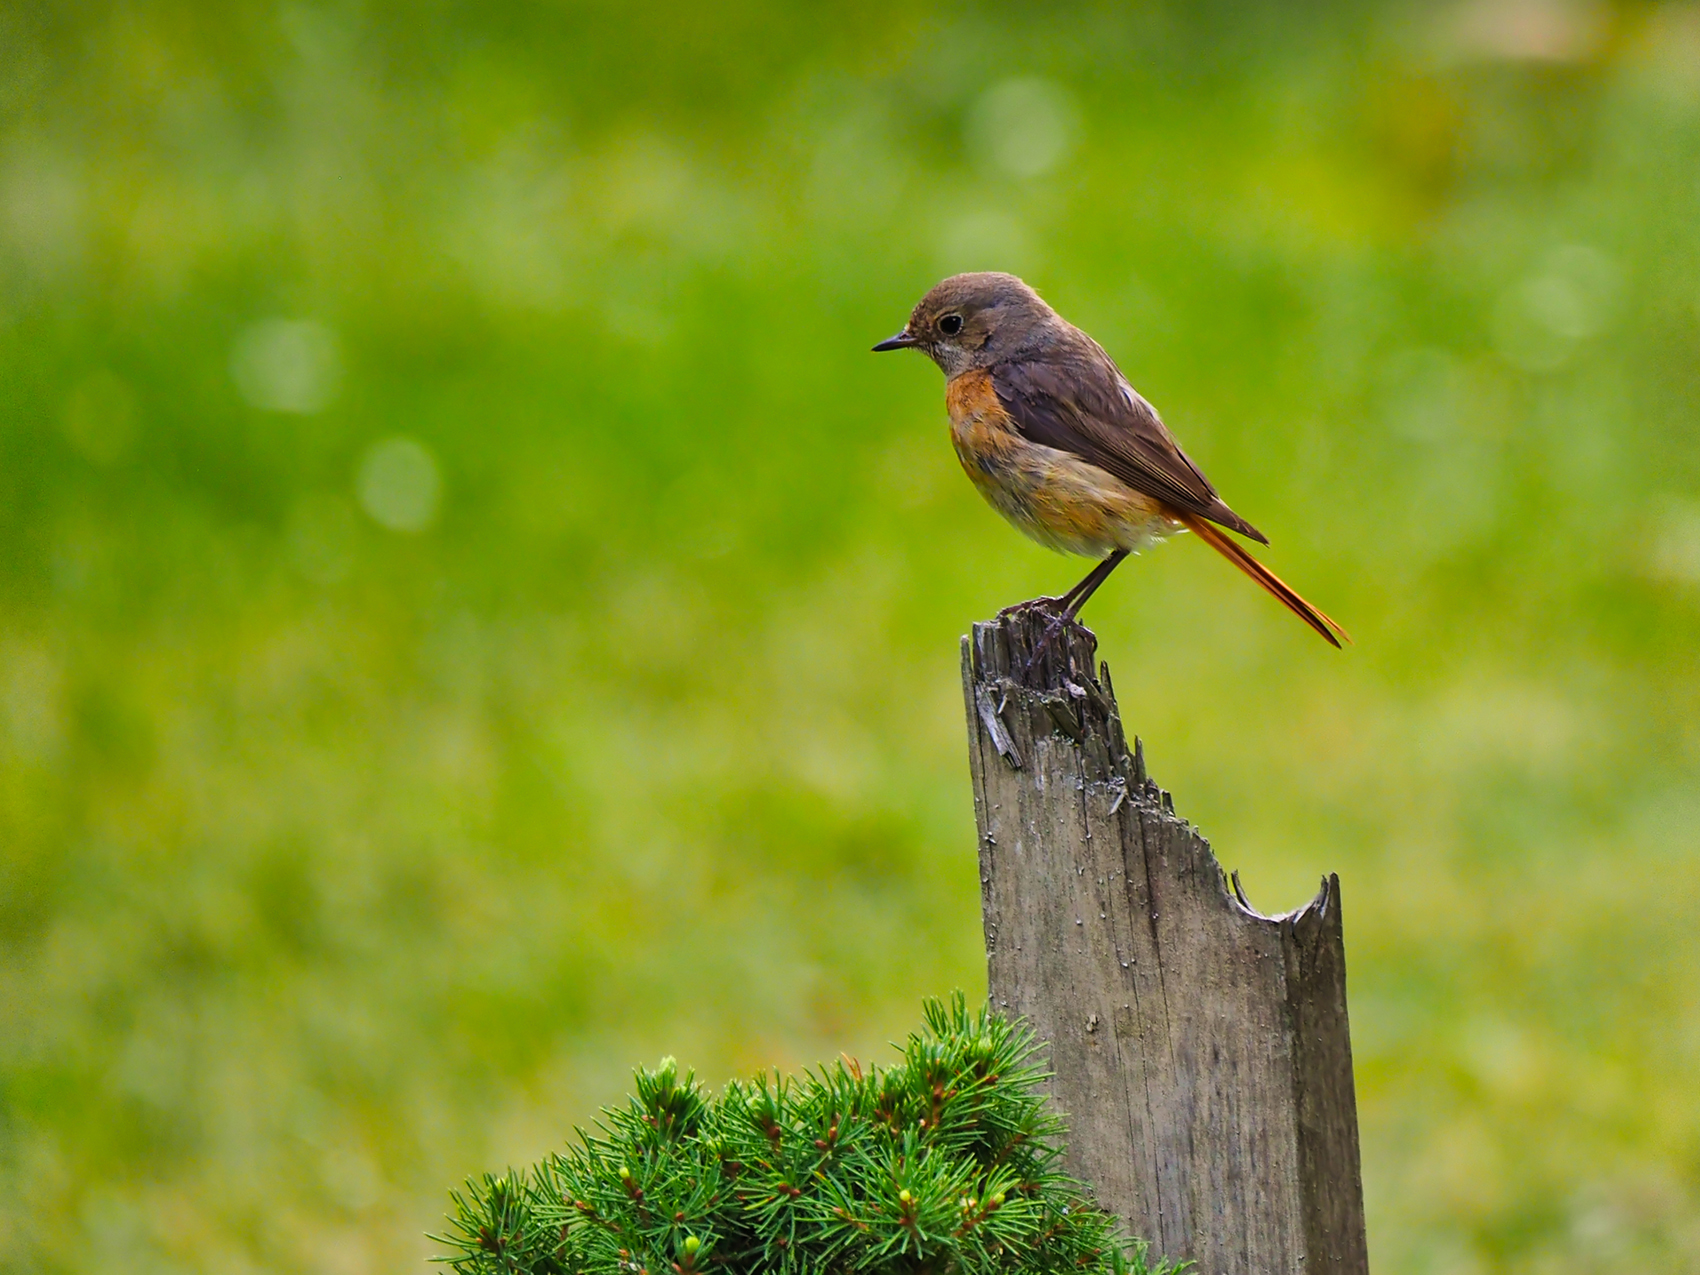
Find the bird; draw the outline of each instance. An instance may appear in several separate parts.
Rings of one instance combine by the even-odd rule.
[[[1298,594],[1226,533],[1230,532],[1267,546],[1268,537],[1231,509],[1101,345],[1064,319],[1024,280],[1005,272],[973,272],[946,277],[918,301],[902,331],[872,347],[875,352],[917,348],[945,373],[952,441],[963,469],[984,498],[1017,529],[1049,548],[1100,560],[1066,595],[1033,602],[1057,613],[1042,646],[1083,607],[1128,555],[1183,531],[1194,534],[1249,576],[1336,648],[1349,637],[1341,626]]]

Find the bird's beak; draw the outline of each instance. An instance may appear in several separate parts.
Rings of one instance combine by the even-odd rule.
[[[915,337],[911,335],[906,326],[904,330],[872,347],[872,352],[881,352],[915,347],[920,343]]]

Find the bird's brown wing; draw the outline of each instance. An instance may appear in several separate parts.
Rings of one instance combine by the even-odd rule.
[[[1044,360],[1010,360],[990,368],[993,388],[1021,434],[1030,441],[1074,454],[1106,471],[1142,493],[1160,500],[1180,511],[1217,523],[1266,545],[1266,537],[1229,508],[1197,466],[1185,455],[1152,406],[1131,387],[1101,348],[1091,343],[1078,350],[1066,349]]]

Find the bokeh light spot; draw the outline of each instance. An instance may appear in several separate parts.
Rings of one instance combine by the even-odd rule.
[[[330,404],[339,388],[341,365],[335,337],[327,327],[314,321],[273,318],[256,323],[241,333],[232,351],[231,372],[241,394],[252,406],[268,411],[301,414],[317,413]]]
[[[419,532],[430,526],[437,515],[442,490],[437,461],[421,443],[407,437],[393,437],[374,444],[366,453],[358,469],[357,492],[361,506],[375,521],[388,529],[403,532]]]
[[[1022,78],[1004,81],[987,91],[976,103],[967,122],[968,141],[977,158],[992,169],[1025,179],[1039,176],[1055,168],[1072,150],[1078,130],[1078,112],[1068,94],[1056,85],[1040,79]]]
[[[1578,344],[1600,332],[1609,323],[1619,288],[1618,268],[1599,251],[1582,245],[1569,245],[1552,253],[1539,271],[1505,291],[1496,307],[1493,322],[1494,343],[1508,361],[1526,371],[1542,372],[1554,370],[1568,361]]]

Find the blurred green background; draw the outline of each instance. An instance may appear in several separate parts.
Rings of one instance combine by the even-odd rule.
[[[1700,5],[1501,0],[1441,5],[1190,3],[1098,6],[730,3],[8,3],[0,8],[0,1268],[23,1272],[419,1271],[450,1186],[466,1173],[534,1159],[625,1088],[630,1065],[673,1051],[707,1077],[882,1050],[916,1024],[922,995],[985,986],[956,637],[1003,604],[1070,585],[1084,568],[1025,543],[978,501],[947,445],[939,374],[917,356],[869,355],[938,276],[968,267],[1017,270],[1106,345],[1232,502],[1274,540],[1267,560],[1356,635],[1340,655],[1189,538],[1126,566],[1087,610],[1154,771],[1267,911],[1297,906],[1330,868],[1343,876],[1371,1249],[1377,1270],[1419,1275],[1700,1270]]]

